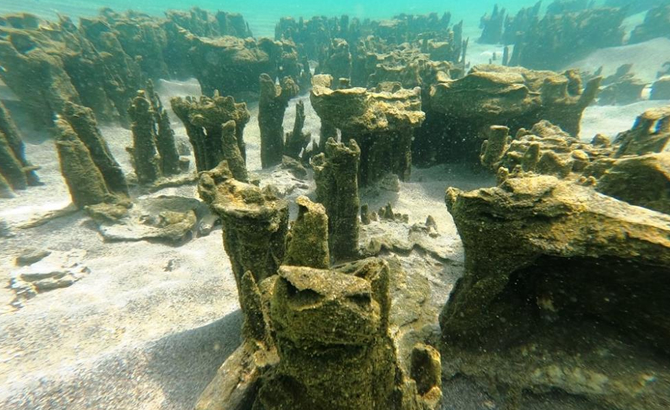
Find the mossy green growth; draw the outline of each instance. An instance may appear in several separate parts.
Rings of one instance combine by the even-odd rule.
[[[358,170],[361,152],[355,140],[350,140],[348,145],[337,143],[332,137],[326,144],[324,152],[311,159],[317,186],[316,192],[318,201],[324,205],[329,219],[329,242],[332,258],[337,261],[355,258],[358,254],[359,221],[358,216],[360,204],[358,188]]]
[[[68,122],[62,120],[56,120],[56,126],[59,133],[56,138],[56,144],[62,173],[70,192],[73,203],[79,208],[102,203],[115,202],[115,197],[108,189],[102,174],[93,161],[87,147],[79,138]]]
[[[292,223],[291,228],[287,236],[287,249],[284,264],[294,266],[302,266],[323,269],[328,268],[330,264],[330,260],[328,242],[328,218],[325,208],[320,204],[316,204],[312,202],[305,196],[299,196],[296,201],[299,208],[297,220]]]

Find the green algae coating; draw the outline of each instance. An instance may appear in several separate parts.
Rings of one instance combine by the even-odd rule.
[[[299,196],[296,201],[299,207],[297,220],[291,224],[291,228],[287,236],[287,249],[284,264],[294,266],[301,266],[324,269],[329,267],[330,261],[328,242],[328,219],[325,208],[320,204],[312,203],[306,196]]]
[[[246,150],[243,137],[244,129],[250,119],[250,115],[245,103],[236,103],[234,97],[220,97],[217,92],[213,98],[203,96],[198,99],[188,97],[184,99],[179,97],[171,100],[172,109],[185,126],[190,142],[193,147],[196,163],[196,167],[199,172],[211,170],[226,158],[222,142],[222,125],[231,120],[235,121],[235,135],[239,151],[244,160],[246,156]]]
[[[65,120],[57,120],[56,124],[59,134],[56,138],[56,145],[62,173],[70,192],[73,202],[78,208],[103,203],[111,202],[115,199],[108,189],[102,174],[93,161],[90,153],[85,144],[81,142],[77,135],[70,125]]]
[[[440,317],[443,340],[442,353],[450,372],[478,378],[520,395],[522,391],[544,392],[559,389],[605,407],[620,410],[641,409],[662,409],[670,398],[670,375],[665,364],[669,353],[666,342],[670,329],[666,313],[670,306],[662,290],[670,280],[670,219],[667,215],[631,205],[597,193],[593,189],[549,176],[507,178],[499,187],[464,192],[451,188],[446,193],[446,201],[464,244],[466,273],[457,283]],[[644,375],[654,374],[654,383],[643,382]],[[519,397],[510,397],[510,408],[516,408]]]
[[[128,188],[122,168],[114,158],[110,150],[106,141],[99,130],[93,111],[89,108],[68,102],[64,108],[63,117],[68,123],[79,139],[86,147],[90,154],[91,159],[102,175],[109,190],[116,194],[128,195]]]
[[[329,219],[329,241],[331,257],[335,260],[344,260],[356,257],[358,253],[359,221],[358,216],[360,204],[358,189],[358,170],[361,152],[355,141],[351,140],[348,145],[337,143],[333,139],[329,139],[325,147],[325,152],[312,158],[312,165],[317,186],[316,192],[318,201],[324,205]]]
[[[276,85],[274,79],[265,73],[260,76],[260,94],[258,120],[260,129],[261,147],[261,163],[263,168],[267,168],[281,163],[282,157],[284,150],[284,138],[283,123],[284,115],[290,99],[297,95],[299,88],[290,77],[286,77],[282,80],[280,85]]]
[[[161,160],[158,154],[156,145],[157,135],[154,121],[155,115],[151,103],[146,97],[145,92],[140,92],[131,105],[128,110],[129,115],[132,121],[131,128],[133,136],[133,162],[138,180],[139,184],[150,184],[156,182],[162,175],[160,164]]]

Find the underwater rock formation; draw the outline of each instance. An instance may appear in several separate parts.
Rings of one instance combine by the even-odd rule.
[[[547,8],[547,14],[551,14],[553,15],[571,13],[578,12],[586,10],[593,8],[595,4],[595,0],[554,0]]]
[[[214,15],[197,7],[193,7],[188,11],[169,10],[166,14],[167,18],[181,27],[198,36],[209,37],[231,36],[243,38],[254,37],[242,15],[237,13],[229,13],[221,11]]]
[[[224,95],[231,95],[238,99],[245,100],[258,100],[258,78],[265,73],[274,78],[281,76],[292,75],[297,78],[297,53],[291,43],[285,43],[264,38],[257,40],[250,38],[245,39],[229,36],[225,36],[213,38],[199,37],[183,29],[178,28],[175,35],[180,47],[187,51],[192,68],[192,73],[200,83],[203,95],[212,96],[217,91]],[[284,66],[294,68],[287,72],[280,70]]]
[[[393,340],[389,332],[389,312],[391,305],[389,290],[389,267],[385,262],[375,259],[368,259],[331,270],[284,266],[280,268],[270,301],[270,321],[275,332],[279,361],[275,368],[264,377],[258,395],[258,401],[265,409],[392,409],[413,410],[434,408],[441,397],[439,382],[434,378],[420,378],[421,392],[417,388],[417,383],[401,370],[395,352]]]
[[[33,186],[41,184],[35,171],[39,168],[32,165],[27,161],[25,153],[25,147],[18,129],[4,105],[0,101],[0,197],[6,198],[13,196],[13,191],[26,189],[29,186]]]
[[[598,136],[590,143],[586,143],[565,133],[559,128],[545,121],[540,122],[529,130],[521,129],[514,138],[509,137],[509,128],[496,126],[490,128],[487,139],[482,146],[481,163],[498,174],[499,179],[526,177],[529,173],[553,176],[574,181],[584,185],[593,186],[597,191],[635,205],[666,213],[670,211],[670,130],[668,126],[668,109],[653,109],[642,114],[632,129],[621,134],[612,142],[602,136]]]
[[[629,205],[585,187],[550,176],[508,178],[498,187],[465,192],[452,188],[447,190],[446,201],[464,244],[466,273],[456,285],[440,317],[443,340],[444,371],[480,380],[507,394],[507,405],[519,407],[525,393],[540,395],[559,390],[608,409],[663,409],[670,399],[670,373],[666,364],[670,353],[666,341],[670,331],[670,323],[666,314],[670,306],[663,290],[670,279],[670,216]]]
[[[321,61],[317,70],[317,74],[329,74],[338,81],[343,78],[349,80],[352,76],[352,56],[349,43],[343,39],[335,38],[337,39],[333,39],[323,60]]]
[[[650,154],[632,157],[624,157],[613,162],[609,168],[598,181],[595,188],[599,192],[632,204],[665,213],[670,215],[670,151],[658,154]]]
[[[116,194],[128,195],[128,188],[123,171],[118,163],[113,157],[105,140],[97,126],[97,122],[92,110],[88,108],[68,102],[65,105],[63,112],[63,117],[69,124],[76,134],[79,140],[85,145],[96,168],[101,172],[106,184],[110,191]],[[62,123],[58,127],[61,134],[63,133],[62,128]]]
[[[160,166],[161,160],[156,145],[157,137],[155,125],[155,114],[153,110],[152,105],[143,91],[140,91],[128,110],[132,121],[131,128],[133,136],[133,146],[132,150],[133,164],[138,181],[142,185],[154,183],[162,176],[162,171]]]
[[[480,21],[480,28],[482,29],[482,33],[478,41],[479,43],[486,44],[497,44],[502,41],[505,18],[506,18],[506,11],[503,7],[501,10],[497,4],[496,4],[490,16],[487,14],[482,17]]]
[[[358,214],[360,206],[358,187],[358,175],[361,151],[354,139],[350,140],[348,145],[336,142],[331,138],[326,143],[324,152],[312,158],[312,166],[317,187],[316,191],[318,201],[324,205],[328,215],[330,254],[335,261],[347,260],[356,257],[359,253],[358,247],[359,225]]]
[[[56,126],[59,133],[55,140],[62,174],[68,187],[73,203],[79,208],[95,204],[116,202],[116,197],[109,189],[103,174],[94,161],[89,150],[69,123],[62,119],[56,121]]]
[[[279,264],[283,261],[285,252],[285,239],[288,228],[288,202],[278,199],[270,187],[263,189],[256,186],[235,180],[225,161],[210,171],[202,173],[198,188],[199,195],[211,208],[214,213],[220,216],[224,229],[223,237],[224,247],[230,259],[239,290],[242,283],[242,276],[250,271],[256,284],[264,279],[276,274]],[[243,304],[241,310],[246,311]]]
[[[663,5],[649,10],[645,17],[644,22],[636,27],[631,33],[629,43],[632,44],[640,43],[646,41],[659,37],[665,37],[670,38],[670,27],[668,23],[670,20],[670,5]]]
[[[0,70],[0,77],[20,99],[25,108],[36,122],[37,126],[52,127],[54,119],[54,115],[62,112],[67,101],[79,102],[79,94],[72,84],[61,59],[49,53],[46,49],[36,46],[35,41],[30,35],[19,30],[2,28],[3,34],[9,34],[5,36],[0,36],[0,60],[5,69]]]
[[[283,78],[280,85],[276,85],[274,79],[265,73],[260,76],[260,94],[258,119],[260,131],[261,145],[261,163],[263,168],[267,168],[281,163],[282,158],[284,151],[284,138],[283,123],[285,111],[288,106],[289,100],[298,94],[299,88],[295,83],[292,78],[288,77]]]
[[[160,158],[160,169],[164,176],[168,176],[180,174],[182,161],[179,154],[175,140],[175,134],[171,126],[170,118],[153,86],[153,82],[149,81],[146,88],[145,95],[151,103],[152,110],[153,110],[156,133],[156,145]]]
[[[222,160],[231,157],[237,157],[238,153],[228,149],[224,150],[224,145],[230,148],[229,142],[223,143],[223,125],[231,120],[235,122],[235,137],[239,155],[242,159],[246,159],[246,151],[243,137],[244,129],[250,119],[250,115],[245,103],[236,103],[233,97],[221,97],[216,92],[213,98],[202,96],[198,99],[191,97],[184,98],[178,97],[171,100],[172,109],[185,126],[189,139],[193,148],[198,172],[209,170],[219,165]],[[236,178],[245,179],[241,174],[237,174]],[[233,164],[236,171],[239,169]],[[231,136],[226,136],[228,141]]]
[[[520,66],[531,69],[544,69],[555,70],[560,69],[600,48],[619,46],[623,43],[624,32],[622,25],[626,13],[619,9],[597,8],[574,13],[560,14],[548,14],[543,18],[534,20],[522,35],[518,35],[509,65],[514,66]],[[582,40],[588,37],[588,41]]]
[[[609,7],[618,7],[627,11],[627,15],[633,15],[655,7],[665,5],[667,4],[667,0],[606,0],[605,5]]]
[[[624,64],[618,68],[614,74],[603,79],[602,84],[603,88],[598,94],[598,103],[601,105],[627,105],[642,99],[642,91],[648,84],[634,76],[636,75],[632,72],[633,64]]]
[[[629,130],[619,134],[614,141],[618,147],[615,157],[619,158],[628,155],[643,155],[653,153],[670,152],[670,107],[650,109],[638,116],[632,128]]]
[[[301,196],[295,200],[298,207],[298,216],[296,220],[291,223],[291,228],[288,233],[286,241],[286,254],[283,264],[291,266],[300,266],[321,269],[327,269],[330,265],[330,259],[328,241],[328,217],[325,207],[321,204],[316,204],[312,202],[305,196]]]
[[[653,83],[650,95],[650,100],[670,100],[670,76],[666,75],[661,77]]]
[[[313,78],[313,87],[310,97],[312,105],[324,124],[340,130],[342,134],[341,140],[355,139],[361,151],[360,173],[359,178],[361,185],[367,185],[380,179],[388,172],[396,174],[404,181],[410,177],[412,160],[411,147],[414,130],[424,122],[425,115],[421,108],[421,100],[420,89],[416,88],[412,90],[402,89],[399,83],[383,83],[375,91],[359,87],[333,90],[331,87],[332,77],[328,75],[318,75]]]
[[[298,101],[296,105],[296,113],[293,130],[286,134],[284,145],[284,155],[294,159],[299,159],[301,152],[305,150],[311,141],[311,133],[304,133],[303,130],[306,118],[305,113],[305,107],[303,101]]]
[[[548,120],[573,136],[577,136],[583,111],[594,99],[599,87],[600,77],[593,79],[582,90],[582,82],[577,71],[568,71],[562,74],[546,71],[536,71],[518,68],[487,65],[474,67],[467,76],[461,79],[437,83],[432,87],[426,110],[431,115],[414,142],[416,152],[420,151],[425,162],[427,153],[433,155],[432,162],[452,161],[474,164],[480,150],[482,139],[492,125],[505,125],[514,133],[521,128],[531,129],[539,120]]]
[[[504,32],[502,38],[502,43],[506,45],[514,44],[521,38],[523,38],[525,32],[539,19],[542,2],[538,1],[534,6],[521,8],[514,17],[509,13],[505,19],[504,28]]]
[[[153,83],[149,81],[145,90],[140,90],[128,110],[132,122],[131,127],[133,135],[133,147],[128,149],[133,158],[133,164],[139,184],[152,184],[164,177],[169,177],[180,173],[182,162],[175,141],[175,134],[171,127],[169,117],[153,87]]]

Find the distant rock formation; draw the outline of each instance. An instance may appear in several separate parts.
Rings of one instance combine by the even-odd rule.
[[[216,92],[213,98],[203,96],[198,99],[191,97],[184,98],[178,97],[171,100],[172,109],[184,125],[193,149],[198,172],[214,169],[223,160],[228,159],[237,179],[244,181],[246,180],[241,162],[246,162],[246,149],[243,136],[245,127],[250,119],[250,114],[245,103],[236,103],[233,97],[221,97]],[[231,125],[224,127],[229,121],[234,121],[234,135],[229,135]],[[235,144],[230,143],[234,136]]]
[[[24,144],[19,131],[9,113],[0,101],[0,198],[8,198],[13,196],[13,191],[18,190],[23,190],[30,186],[41,185],[40,181],[35,171],[39,168],[30,164],[26,157]]]
[[[670,109],[649,109],[639,117],[631,130],[621,133],[611,142],[604,136],[596,136],[591,143],[586,143],[565,133],[559,128],[545,121],[539,123],[529,130],[521,129],[514,138],[509,138],[509,129],[505,127],[492,127],[482,147],[481,162],[498,174],[499,180],[522,177],[532,174],[550,175],[594,187],[596,191],[629,203],[670,214]]]
[[[416,88],[412,90],[402,89],[399,83],[383,83],[373,91],[361,87],[332,89],[332,77],[327,75],[318,75],[313,78],[313,87],[310,98],[313,106],[322,121],[322,125],[331,128],[321,135],[321,143],[326,142],[322,139],[337,136],[336,129],[341,130],[342,140],[355,139],[361,151],[361,157],[359,181],[362,186],[375,182],[389,172],[398,175],[403,181],[409,178],[412,164],[411,147],[414,130],[424,122],[425,114],[421,108],[421,98],[420,89]]]
[[[280,85],[276,85],[274,79],[267,74],[263,74],[259,77],[260,85],[260,92],[258,120],[260,130],[261,146],[261,163],[263,168],[268,168],[281,163],[285,148],[284,145],[284,134],[283,125],[284,115],[290,99],[297,95],[299,91],[299,87],[290,77],[286,77],[282,80]]]
[[[513,133],[522,128],[528,129],[541,120],[548,120],[573,136],[577,136],[583,111],[594,99],[599,88],[600,78],[592,79],[583,89],[581,79],[577,71],[567,71],[561,74],[548,71],[539,71],[490,65],[474,67],[463,79],[442,81],[432,86],[429,100],[425,103],[428,119],[419,132],[414,143],[414,151],[418,153],[422,163],[433,163],[456,162],[476,164],[483,138],[492,125],[503,125],[511,128]]]
[[[547,14],[544,18],[533,20],[523,33],[517,35],[513,52],[509,62],[510,66],[520,66],[531,69],[558,70],[600,48],[619,46],[623,44],[624,32],[622,25],[626,13],[619,9],[597,8],[573,13],[559,14]]]
[[[670,38],[670,28],[668,24],[670,20],[670,4],[653,8],[647,12],[644,22],[636,27],[631,33],[629,43],[634,44],[650,40],[654,38],[661,37]]]

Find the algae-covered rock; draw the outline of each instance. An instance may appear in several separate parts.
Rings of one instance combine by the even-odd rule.
[[[305,107],[303,101],[299,101],[296,105],[296,113],[293,131],[286,134],[284,145],[284,155],[285,155],[294,159],[299,159],[301,154],[307,147],[311,140],[311,133],[304,133],[303,129],[305,122]]]
[[[491,15],[485,14],[480,21],[480,28],[482,29],[482,33],[478,41],[479,43],[488,44],[497,44],[501,42],[503,37],[504,23],[506,19],[506,12],[505,8],[500,8],[496,3]]]
[[[666,4],[653,8],[648,11],[642,24],[638,25],[631,33],[629,43],[634,44],[646,41],[659,37],[665,37],[670,38],[670,28],[668,24],[670,21],[670,5]]]
[[[86,145],[82,142],[69,123],[63,120],[59,120],[55,123],[59,133],[56,138],[56,144],[62,173],[71,195],[73,203],[80,208],[91,205],[114,202],[116,198],[109,190],[103,175],[93,160],[90,152]]]
[[[543,19],[533,19],[523,33],[517,34],[517,38],[512,56],[510,60],[510,65],[517,65],[532,69],[546,69],[555,70],[560,69],[600,48],[619,46],[623,44],[624,32],[622,24],[626,16],[625,10],[612,8],[594,8],[571,13],[557,14],[548,13]],[[588,41],[583,40],[588,37]]]
[[[162,171],[160,165],[161,159],[158,153],[156,145],[157,137],[155,123],[155,114],[151,103],[144,92],[140,91],[132,103],[128,110],[130,117],[132,121],[131,128],[133,136],[133,149],[132,147],[133,163],[139,184],[150,184],[155,182],[162,177]]]
[[[314,171],[317,188],[317,200],[324,205],[328,216],[329,231],[329,237],[328,241],[332,258],[337,261],[349,259],[358,256],[358,242],[359,226],[358,215],[360,204],[358,186],[358,170],[361,153],[360,149],[354,140],[350,140],[348,145],[329,139],[325,147],[325,152],[312,158],[312,167]]]
[[[420,89],[416,88],[412,90],[402,89],[398,83],[382,83],[376,91],[358,87],[333,90],[331,87],[332,77],[325,75],[318,75],[313,78],[313,88],[309,99],[323,123],[342,131],[342,140],[355,139],[361,151],[360,180],[362,185],[375,182],[389,172],[396,174],[403,180],[409,179],[411,171],[411,146],[415,128],[420,127],[426,116],[422,110]]]
[[[324,270],[304,267],[284,266],[280,269],[270,300],[269,316],[275,332],[279,362],[273,370],[263,377],[256,404],[268,409],[398,409],[432,409],[437,403],[431,400],[439,396],[439,370],[426,368],[432,375],[421,379],[422,388],[433,392],[432,397],[425,396],[417,390],[417,383],[400,368],[389,328],[389,316],[391,301],[389,291],[389,265],[379,259],[368,259],[331,270]],[[433,357],[439,362],[439,354]]]
[[[180,157],[175,138],[175,134],[171,126],[171,120],[160,99],[154,88],[153,81],[148,81],[145,93],[151,104],[154,116],[154,120],[156,131],[156,145],[160,158],[160,167],[163,175],[168,176],[179,174],[181,172],[180,161]]]
[[[583,110],[594,100],[601,78],[592,79],[583,90],[580,75],[572,70],[562,74],[546,71],[535,71],[524,69],[488,65],[474,67],[465,78],[435,84],[430,90],[430,104],[431,118],[422,128],[415,144],[415,149],[433,150],[437,162],[452,161],[474,163],[484,137],[493,125],[507,126],[514,134],[521,128],[531,129],[540,120],[547,120],[573,136],[578,136]]]
[[[638,116],[632,128],[629,130],[619,134],[614,141],[618,148],[615,157],[622,157],[628,155],[642,155],[651,153],[670,152],[670,107],[664,108],[650,109]]]
[[[62,112],[67,101],[79,102],[79,95],[66,72],[62,60],[57,56],[52,55],[50,50],[39,46],[29,34],[16,30],[8,36],[0,37],[0,59],[4,68],[0,73],[0,77],[20,99],[24,107],[35,121],[35,126],[50,127],[54,124],[54,115]]]
[[[223,156],[229,167],[235,179],[242,182],[248,182],[249,178],[245,160],[240,150],[237,138],[236,123],[234,119],[222,124],[222,144]]]
[[[191,97],[184,98],[178,97],[171,100],[172,109],[185,126],[189,139],[193,148],[198,172],[207,171],[217,166],[222,160],[226,159],[226,155],[236,155],[236,153],[224,152],[223,133],[222,125],[231,120],[235,122],[235,136],[237,145],[242,158],[246,159],[246,151],[243,137],[244,129],[250,119],[250,115],[245,103],[236,103],[233,97],[222,97],[217,94],[212,98],[203,96],[198,99]],[[236,178],[243,178],[240,174]]]
[[[232,267],[239,289],[241,278],[247,271],[251,272],[256,283],[260,283],[263,279],[276,274],[279,265],[284,258],[285,250],[285,238],[288,227],[288,204],[283,200],[278,199],[270,188],[262,189],[256,186],[235,180],[226,162],[222,162],[218,167],[201,175],[198,190],[201,197],[221,219],[224,227],[223,240],[225,249],[231,261]]]
[[[310,267],[320,269],[327,269],[330,265],[330,261],[328,241],[328,218],[325,207],[320,204],[316,204],[312,202],[305,196],[299,196],[296,201],[298,207],[298,216],[296,221],[292,222],[290,231],[287,236],[286,255],[284,261],[284,265]]]
[[[557,389],[605,409],[662,409],[670,398],[670,373],[665,363],[670,352],[665,341],[670,333],[670,324],[665,313],[670,308],[661,284],[667,282],[670,271],[670,218],[666,215],[630,205],[581,186],[548,175],[506,179],[499,187],[464,192],[451,188],[447,191],[446,201],[464,244],[466,273],[456,285],[441,315],[445,372],[474,378],[507,392],[510,405],[526,392],[542,395]]]
[[[78,138],[86,147],[96,167],[102,174],[106,184],[112,193],[128,195],[128,188],[123,171],[118,163],[113,157],[105,140],[98,128],[96,119],[93,111],[89,108],[68,102],[65,105],[63,112],[63,117],[69,124],[76,134]]]
[[[633,157],[625,157],[615,161],[599,180],[595,188],[602,193],[627,202],[631,204],[640,206],[668,214],[670,214],[670,151],[659,154],[652,154]]]
[[[286,77],[282,80],[280,85],[276,85],[274,79],[265,73],[260,76],[260,94],[258,120],[260,129],[261,147],[261,163],[263,168],[267,168],[281,163],[284,150],[284,138],[283,123],[284,115],[290,99],[297,95],[299,89],[291,77]]]
[[[4,105],[0,101],[0,151],[4,159],[0,161],[0,174],[2,174],[9,180],[8,182],[16,189],[23,185],[34,186],[41,184],[36,172],[39,167],[33,166],[27,159],[25,153],[25,147],[20,133],[16,125]],[[8,177],[7,173],[12,174],[17,171],[11,171],[15,167],[20,167],[23,176],[17,173],[15,177]],[[3,172],[2,169],[8,169]]]
[[[670,76],[667,75],[660,78],[653,83],[650,95],[650,100],[670,100]]]

